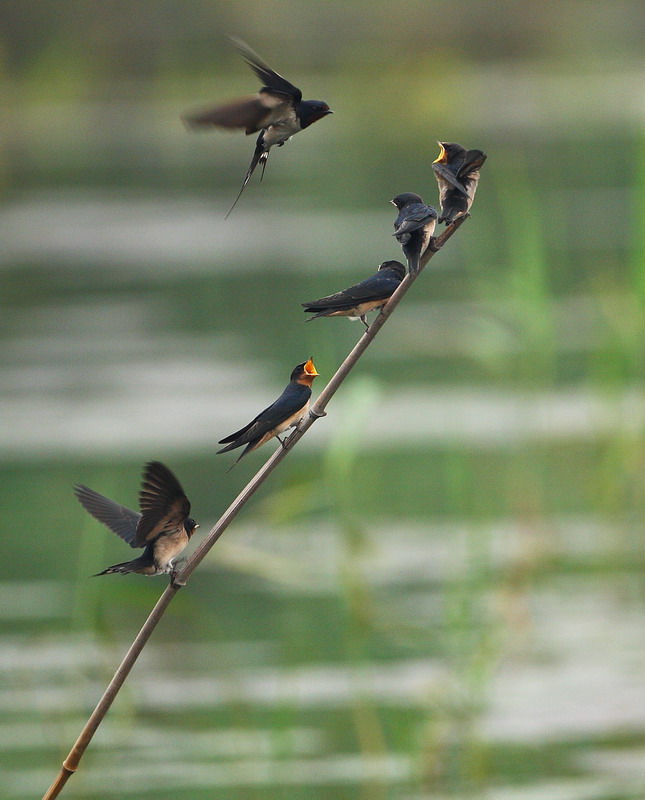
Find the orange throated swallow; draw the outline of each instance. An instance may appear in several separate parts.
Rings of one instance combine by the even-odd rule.
[[[449,142],[437,142],[440,147],[440,154],[432,165],[439,186],[441,211],[438,221],[450,224],[459,217],[468,213],[472,205],[480,176],[480,169],[487,157],[483,150],[467,150],[458,144]]]
[[[124,573],[136,572],[148,576],[170,573],[174,574],[173,561],[185,548],[198,525],[189,515],[191,506],[174,474],[161,462],[151,462],[145,465],[139,498],[140,514],[111,500],[83,485],[77,484],[74,489],[77,499],[89,513],[119,536],[133,548],[145,548],[142,555],[130,561],[116,564],[97,574]]]
[[[419,195],[412,193],[403,193],[389,201],[400,211],[394,224],[395,231],[394,235],[400,243],[407,260],[410,273],[418,272],[420,259],[430,244],[436,223],[437,213],[434,207],[425,205]]]
[[[247,446],[232,466],[236,465],[243,456],[275,437],[284,445],[279,435],[290,427],[295,427],[308,411],[313,380],[318,375],[311,357],[307,362],[297,365],[292,371],[289,383],[276,401],[264,410],[246,426],[219,441],[227,445],[216,452],[224,453],[246,444]]]
[[[319,317],[340,316],[346,316],[353,320],[360,319],[368,330],[369,328],[365,315],[372,309],[381,308],[387,301],[398,287],[405,276],[406,272],[404,265],[397,261],[390,260],[382,263],[376,273],[365,280],[336,293],[308,303],[301,303],[306,312],[315,314],[307,320],[308,322]]]
[[[314,100],[303,101],[301,91],[271,68],[247,45],[238,38],[230,38],[234,45],[263,84],[257,95],[238,98],[216,107],[188,114],[184,118],[185,122],[192,127],[214,126],[232,129],[244,129],[247,135],[260,131],[253,157],[239,193],[226,217],[228,217],[240,198],[257,165],[261,163],[263,176],[270,149],[274,145],[281,146],[294,135],[323,117],[333,113],[325,102]]]

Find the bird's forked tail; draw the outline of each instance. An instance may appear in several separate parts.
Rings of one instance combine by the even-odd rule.
[[[258,138],[252,160],[240,190],[233,204],[226,215],[225,220],[229,217],[238,202],[252,175],[259,163],[263,164],[261,177],[263,178],[267,160],[268,160],[269,151],[264,149],[263,140],[263,131]]]

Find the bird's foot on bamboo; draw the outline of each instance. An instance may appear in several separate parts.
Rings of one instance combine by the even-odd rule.
[[[179,569],[173,569],[170,573],[170,585],[171,585],[177,588],[180,588],[186,585],[186,581],[178,578],[180,571]]]

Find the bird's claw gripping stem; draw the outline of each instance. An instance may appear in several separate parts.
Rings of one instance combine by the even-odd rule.
[[[186,580],[178,580],[179,570],[172,570],[170,574],[170,584],[175,587],[180,588],[186,585]]]

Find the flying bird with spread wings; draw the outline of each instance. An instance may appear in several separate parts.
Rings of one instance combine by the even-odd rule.
[[[221,105],[186,114],[183,118],[187,125],[194,128],[207,128],[211,126],[230,129],[243,129],[247,135],[259,132],[253,157],[239,193],[226,217],[228,217],[237,203],[257,166],[261,164],[263,177],[270,150],[274,145],[281,147],[293,136],[323,117],[333,113],[326,102],[315,100],[302,100],[302,91],[276,72],[242,40],[231,37],[232,42],[263,85],[257,94],[231,100]]]
[[[133,548],[146,548],[140,556],[130,561],[112,565],[96,575],[134,572],[149,576],[169,573],[174,576],[173,562],[186,547],[191,537],[199,525],[189,516],[191,505],[176,477],[163,463],[153,461],[146,464],[139,499],[140,513],[118,503],[81,484],[77,484],[74,489],[77,498],[86,511],[111,530]]]

